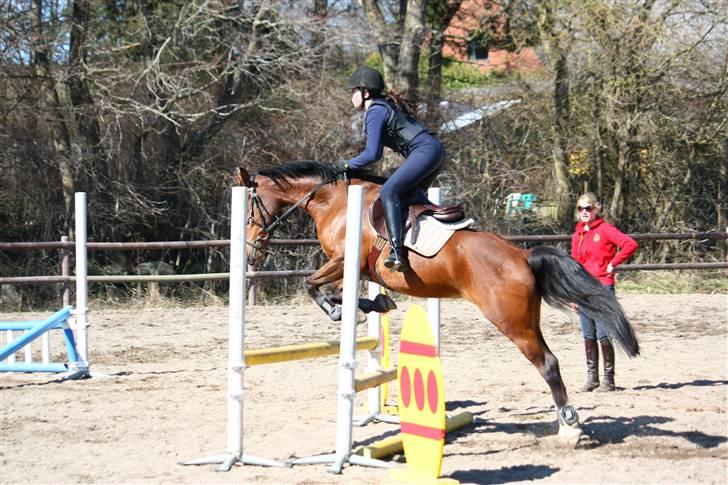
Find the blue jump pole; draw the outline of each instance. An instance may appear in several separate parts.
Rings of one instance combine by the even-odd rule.
[[[12,322],[0,322],[0,331],[26,331],[31,330],[38,325],[46,322],[46,320],[30,320],[32,321]],[[63,328],[63,322],[59,322],[54,326],[50,329],[56,329]]]
[[[69,368],[68,364],[51,363],[47,364],[35,363],[16,363],[14,364],[0,364],[0,372],[38,372],[61,373],[69,371]]]
[[[39,337],[44,333],[55,326],[67,320],[71,314],[71,307],[65,307],[65,308],[57,312],[45,320],[40,322],[21,337],[6,345],[0,349],[0,362],[15,352]]]
[[[75,216],[76,240],[75,244],[76,268],[76,309],[68,306],[43,321],[7,322],[0,322],[0,330],[15,330],[26,331],[21,337],[0,348],[0,361],[4,360],[51,329],[62,329],[68,356],[67,364],[51,363],[35,363],[31,362],[6,364],[0,364],[0,372],[63,372],[67,374],[63,379],[74,379],[80,377],[91,377],[88,367],[87,310],[87,254],[86,193],[75,193]],[[70,329],[67,321],[72,313],[75,317],[72,322],[74,327]],[[43,359],[48,360],[45,354]]]

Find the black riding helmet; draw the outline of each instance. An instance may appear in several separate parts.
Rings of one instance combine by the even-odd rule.
[[[381,93],[384,89],[384,81],[380,72],[375,69],[365,66],[361,66],[349,78],[348,89],[361,88],[367,89],[372,92]]]

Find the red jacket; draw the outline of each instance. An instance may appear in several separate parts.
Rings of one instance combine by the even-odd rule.
[[[574,234],[572,235],[571,252],[572,257],[581,263],[587,271],[605,285],[614,285],[614,274],[607,273],[607,267],[610,262],[614,268],[631,257],[638,247],[637,242],[601,218],[598,217],[587,226],[581,221],[577,223]],[[621,251],[617,252],[620,247]]]

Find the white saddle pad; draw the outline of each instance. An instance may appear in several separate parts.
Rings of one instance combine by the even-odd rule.
[[[428,257],[433,256],[439,252],[456,231],[468,227],[475,222],[472,218],[453,223],[444,223],[436,219],[430,215],[425,215],[417,218],[415,225],[407,231],[404,241],[406,247],[424,256]]]

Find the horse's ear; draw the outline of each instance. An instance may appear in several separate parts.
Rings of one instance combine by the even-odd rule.
[[[246,187],[250,187],[251,183],[249,174],[246,169],[242,167],[238,167],[234,173],[234,178],[236,185]]]

